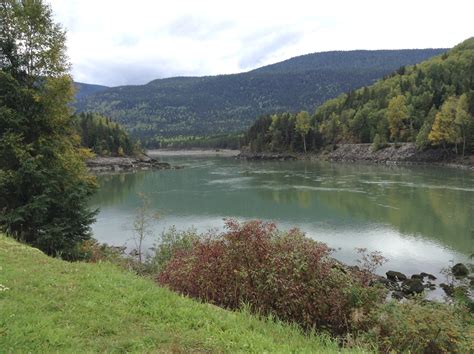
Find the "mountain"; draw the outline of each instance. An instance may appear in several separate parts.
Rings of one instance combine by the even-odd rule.
[[[251,72],[266,73],[295,73],[311,71],[332,70],[336,71],[343,70],[379,70],[383,71],[393,67],[392,71],[402,66],[417,63],[446,51],[448,49],[415,49],[413,50],[371,50],[337,51],[326,52],[303,55],[286,60],[275,64],[269,65],[254,70]]]
[[[110,87],[99,85],[77,82],[74,83],[76,90],[76,100],[82,99],[89,95],[108,89]]]
[[[84,94],[80,90],[76,106],[79,111],[94,111],[105,115],[122,124],[135,135],[145,140],[156,136],[201,135],[240,131],[247,128],[260,115],[273,112],[308,110],[312,111],[323,102],[344,92],[372,83],[402,66],[413,64],[442,53],[446,49],[417,49],[410,50],[347,51],[316,53],[302,56],[240,74],[198,77],[177,77],[155,80],[145,85],[100,88],[98,92]]]
[[[388,142],[415,142],[419,149],[435,146],[440,146],[445,149],[452,148],[458,154],[468,154],[474,151],[474,36],[441,55],[424,61],[415,65],[404,67],[372,85],[350,91],[320,105],[311,117],[306,113],[286,113],[262,116],[252,125],[245,137],[247,146],[254,151],[303,151],[307,142],[310,149],[316,150],[326,145],[334,145],[340,143],[373,143],[373,149],[383,148]]]

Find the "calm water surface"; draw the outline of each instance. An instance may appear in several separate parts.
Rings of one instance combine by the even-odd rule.
[[[222,227],[224,218],[231,217],[241,220],[262,219],[276,222],[282,228],[299,227],[314,239],[325,242],[335,249],[335,257],[350,264],[355,264],[357,257],[355,247],[361,247],[380,251],[390,260],[379,272],[394,269],[411,274],[424,271],[440,276],[439,270],[453,262],[465,262],[474,251],[474,173],[470,171],[427,167],[372,166],[305,162],[245,162],[223,157],[170,157],[163,160],[175,165],[182,165],[185,169],[104,175],[99,177],[100,189],[93,201],[93,206],[101,209],[93,229],[96,238],[108,244],[133,246],[131,224],[140,201],[136,193],[143,192],[149,196],[152,206],[162,217],[155,226],[156,236],[173,225],[180,229],[196,228],[199,232]],[[154,239],[149,237],[146,246],[152,246]]]

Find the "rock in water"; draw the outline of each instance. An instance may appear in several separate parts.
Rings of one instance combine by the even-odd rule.
[[[404,293],[409,294],[415,294],[422,293],[425,287],[424,287],[423,283],[420,279],[414,278],[416,279],[406,279],[402,284],[402,289]]]
[[[448,296],[452,297],[454,293],[454,286],[452,285],[450,285],[443,283],[439,285],[445,292]]]
[[[383,277],[379,277],[371,281],[369,285],[372,286],[377,285],[375,284],[380,284],[386,288],[392,291],[399,291],[400,289],[400,287],[396,281],[394,281],[387,279]]]
[[[387,271],[386,274],[387,278],[394,281],[402,281],[407,280],[407,276],[400,272],[394,271]]]
[[[419,274],[422,275],[424,277],[428,277],[429,280],[436,280],[437,278],[433,275],[428,273],[422,272]]]
[[[468,269],[464,264],[460,263],[458,263],[452,267],[452,274],[456,277],[463,277],[468,275],[469,274],[469,270]]]
[[[434,290],[436,289],[436,285],[428,281],[427,284],[424,285],[425,288],[430,290]]]
[[[423,275],[421,274],[413,274],[411,277],[411,279],[418,279],[423,280]]]

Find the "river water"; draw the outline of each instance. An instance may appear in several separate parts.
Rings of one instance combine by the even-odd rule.
[[[333,256],[349,264],[355,264],[358,257],[355,248],[361,247],[382,252],[389,261],[377,272],[384,273],[388,268],[411,274],[423,271],[434,274],[442,281],[441,269],[457,262],[467,262],[470,255],[474,253],[474,172],[435,167],[380,166],[305,162],[246,162],[227,157],[168,156],[161,159],[174,165],[181,165],[183,169],[99,175],[100,188],[91,205],[101,209],[93,228],[94,236],[102,242],[133,248],[131,225],[140,203],[138,192],[144,193],[150,198],[152,210],[160,214],[161,218],[154,226],[155,237],[149,237],[145,243],[150,248],[158,235],[173,225],[180,231],[193,227],[202,232],[215,228],[222,229],[224,218],[232,217],[240,220],[261,219],[276,222],[282,230],[297,226],[314,239],[325,242],[335,249]]]

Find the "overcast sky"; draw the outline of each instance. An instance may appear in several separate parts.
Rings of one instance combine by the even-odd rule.
[[[128,84],[142,84],[157,78],[176,76],[214,75],[240,72],[308,53],[332,50],[425,48],[451,47],[474,35],[474,23],[472,19],[474,0],[324,0],[288,0],[284,1],[238,0],[229,1],[191,0],[50,0],[56,18],[68,31],[68,53],[73,65],[72,73],[76,81],[114,86]]]

